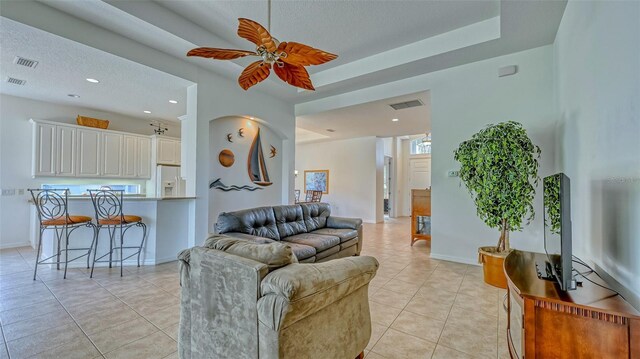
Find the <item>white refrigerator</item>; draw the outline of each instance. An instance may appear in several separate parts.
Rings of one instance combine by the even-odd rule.
[[[171,197],[185,197],[185,182],[180,175],[180,166],[176,166],[158,165],[156,169],[156,184],[157,182],[156,196],[160,198]]]

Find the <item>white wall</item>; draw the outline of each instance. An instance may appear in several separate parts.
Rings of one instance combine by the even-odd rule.
[[[432,257],[446,258],[469,263],[477,263],[477,247],[483,245],[496,245],[499,234],[498,230],[488,228],[476,215],[476,209],[469,194],[458,178],[447,178],[447,170],[459,169],[459,165],[453,158],[453,152],[457,146],[488,124],[512,120],[523,124],[533,142],[541,147],[542,155],[539,173],[542,177],[553,172],[554,164],[554,130],[556,118],[553,109],[552,45],[538,48],[446,70],[433,74],[431,79],[433,139],[432,170]],[[521,232],[511,233],[512,246],[522,250],[543,251],[542,186],[537,189],[534,205],[537,215],[535,220]],[[518,74],[498,79],[497,69],[503,65],[518,65]]]
[[[209,179],[212,181],[219,178],[225,185],[250,186],[260,189],[253,191],[244,190],[226,192],[219,189],[209,189],[209,228],[213,231],[218,215],[223,211],[231,211],[260,206],[267,206],[281,203],[282,163],[282,139],[265,124],[239,117],[232,116],[215,120],[210,123],[210,152],[211,158]],[[248,161],[249,151],[257,132],[260,127],[260,135],[265,162],[270,180],[273,184],[269,186],[260,186],[252,183],[248,174]],[[234,153],[235,163],[230,167],[223,167],[218,160],[219,153],[225,149],[229,149]],[[274,146],[277,152],[275,157],[271,158],[270,146]],[[236,134],[240,128],[244,128],[244,137],[240,137]],[[227,141],[227,133],[231,133],[233,137],[232,142]]]
[[[5,189],[25,190],[24,195],[6,196],[0,197],[0,208],[2,215],[0,219],[0,247],[9,247],[28,244],[29,240],[29,213],[30,206],[27,200],[30,196],[26,189],[31,188],[37,188],[44,183],[95,183],[99,181],[112,184],[125,183],[136,183],[144,187],[145,180],[112,180],[108,179],[100,180],[90,179],[32,178],[31,174],[32,156],[32,125],[28,120],[32,118],[67,123],[75,123],[75,117],[79,114],[111,120],[110,129],[142,134],[149,134],[153,131],[146,121],[116,114],[76,107],[55,104],[6,95],[0,95],[0,163],[2,170],[0,174],[0,188]]]
[[[554,45],[554,61],[556,76],[557,104],[561,122],[558,127],[559,159],[558,168],[567,174],[571,181],[571,204],[574,253],[583,259],[593,261],[639,297],[640,291],[640,1],[617,2],[593,2],[570,1],[567,6]]]
[[[329,193],[324,195],[321,201],[330,203],[332,208],[332,214],[338,216],[362,218],[365,222],[374,223],[380,220],[378,213],[378,176],[382,181],[382,175],[377,167],[378,163],[382,164],[382,157],[379,162],[376,157],[379,152],[383,152],[381,140],[374,137],[365,137],[361,138],[306,144],[300,144],[296,146],[296,157],[295,168],[300,172],[295,181],[295,188],[301,190],[301,199],[304,195],[304,170],[329,170]]]

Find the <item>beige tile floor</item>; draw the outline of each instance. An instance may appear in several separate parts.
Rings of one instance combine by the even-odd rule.
[[[36,281],[32,280],[35,255],[32,248],[0,250],[0,326],[3,342],[0,348],[0,358],[177,358],[176,337],[179,319],[179,295],[178,268],[175,262],[157,266],[127,267],[124,278],[119,278],[119,270],[97,269],[93,279],[89,279],[86,269],[70,269],[66,280],[62,279],[62,271],[41,267]],[[484,285],[479,267],[429,259],[429,246],[424,241],[409,247],[409,220],[404,218],[374,225],[365,225],[365,240],[363,254],[376,257],[381,264],[377,275],[370,285],[370,304],[372,320],[372,337],[365,352],[367,358],[508,358],[505,337],[505,314],[502,308],[503,291]]]

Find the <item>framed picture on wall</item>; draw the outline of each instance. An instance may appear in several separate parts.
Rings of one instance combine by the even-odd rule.
[[[310,191],[321,191],[325,194],[328,194],[329,188],[329,170],[304,170],[305,192]]]

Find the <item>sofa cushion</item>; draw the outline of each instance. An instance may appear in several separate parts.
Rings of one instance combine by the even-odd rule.
[[[279,242],[265,243],[257,243],[249,239],[236,238],[223,235],[212,235],[204,241],[203,247],[222,251],[245,258],[251,259],[264,264],[268,266],[270,271],[293,263],[297,263],[298,261],[291,248],[288,244]]]
[[[274,212],[272,207],[261,207],[232,212],[224,212],[219,215],[216,227],[219,233],[223,234],[229,232],[238,232],[248,234],[255,236],[264,237],[276,240],[280,240],[275,218]]]
[[[323,251],[319,252],[316,253],[316,260],[318,261],[330,256],[340,251],[340,246],[338,245],[339,246],[334,246],[327,249]]]
[[[236,232],[228,232],[223,234],[226,236],[243,239],[250,240],[258,244],[266,244],[275,242],[275,240],[268,238],[256,236],[244,233]]]
[[[275,217],[278,231],[281,238],[287,237],[301,233],[306,233],[307,229],[304,220],[301,205],[284,205],[282,206],[277,206],[273,207]]]
[[[317,252],[321,252],[334,246],[339,245],[340,241],[339,237],[334,236],[322,235],[307,233],[300,234],[284,238],[283,237],[283,241],[296,243],[311,246],[315,248]]]
[[[299,261],[302,260],[315,256],[316,252],[315,248],[311,246],[292,242],[288,242],[284,241],[281,243],[285,243],[285,244],[290,246],[291,247],[294,254]]]
[[[340,245],[340,249],[342,250],[355,245],[357,244],[358,240],[357,238],[353,238],[349,240],[341,243]]]
[[[329,204],[325,203],[304,203],[306,204],[301,204],[303,215],[307,230],[309,232],[322,228],[326,227],[327,219],[330,215],[330,208]]]
[[[312,232],[310,233],[317,234],[336,236],[340,238],[340,242],[343,243],[357,237],[359,231],[351,229],[338,229],[325,227]]]

